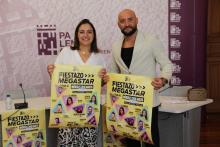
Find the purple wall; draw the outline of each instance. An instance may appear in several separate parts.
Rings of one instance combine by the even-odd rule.
[[[207,38],[207,23],[208,5],[208,0],[195,0],[195,22],[195,62],[196,67],[193,73],[194,73],[194,81],[193,85],[198,87],[199,86],[205,87],[206,85],[206,56]]]
[[[176,68],[175,68],[172,80],[171,79],[171,84],[176,85],[191,85],[196,87],[201,86],[205,86],[205,69],[206,63],[205,65],[206,42],[206,37],[207,5],[207,0],[170,0],[169,3],[169,49],[170,53],[169,56]]]

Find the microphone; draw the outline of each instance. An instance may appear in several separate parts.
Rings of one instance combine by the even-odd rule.
[[[19,84],[19,85],[21,89],[23,94],[24,102],[22,103],[15,103],[15,105],[14,103],[15,109],[23,109],[28,108],[28,103],[26,102],[26,98],[24,90],[22,86],[22,83]]]
[[[26,103],[26,98],[23,87],[22,88],[22,83],[20,83],[19,86],[21,87],[23,94],[24,99],[24,103]]]

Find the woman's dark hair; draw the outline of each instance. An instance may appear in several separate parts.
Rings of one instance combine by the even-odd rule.
[[[73,102],[73,101],[72,97],[68,97],[66,101],[66,105],[68,106],[72,104]],[[68,103],[69,98],[71,100],[71,104]]]
[[[141,115],[142,118],[143,116],[147,121],[148,117],[147,110],[145,109],[143,109]],[[143,114],[143,112],[145,112],[145,117]]]
[[[122,115],[124,115],[125,111],[123,107],[120,107],[119,109],[119,113],[120,117]],[[122,112],[122,114],[120,110],[124,111]]]
[[[22,138],[19,134],[19,136],[17,136],[17,141],[15,142],[20,143],[22,142]]]
[[[95,95],[92,95],[91,99],[90,100],[91,103],[93,103],[93,97],[95,97],[94,105],[95,104],[97,104],[97,100]]]
[[[80,46],[78,35],[79,30],[80,26],[84,24],[88,24],[92,27],[94,35],[94,38],[91,44],[91,52],[93,52],[98,53],[99,51],[98,47],[97,46],[97,40],[95,27],[93,25],[88,19],[84,19],[80,21],[75,30],[74,43],[72,47],[70,48],[73,50],[79,50]]]
[[[43,139],[43,134],[41,131],[39,133],[38,131],[37,138]]]

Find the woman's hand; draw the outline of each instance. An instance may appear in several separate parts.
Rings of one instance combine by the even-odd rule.
[[[98,74],[101,79],[103,79],[105,75],[107,72],[105,68],[102,68],[99,72]]]
[[[106,84],[109,80],[110,79],[108,74],[105,74],[102,80],[103,80],[103,83]]]
[[[52,74],[55,68],[55,65],[53,64],[49,64],[47,67],[47,71],[50,77],[51,77]]]
[[[102,68],[99,72],[98,74],[99,76],[102,80],[102,85],[106,84],[107,82],[107,78],[108,80],[107,76],[107,72],[105,68]]]

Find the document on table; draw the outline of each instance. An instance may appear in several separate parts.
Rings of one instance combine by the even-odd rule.
[[[163,103],[177,104],[188,103],[189,102],[187,98],[188,97],[165,97],[167,98],[163,98]]]

